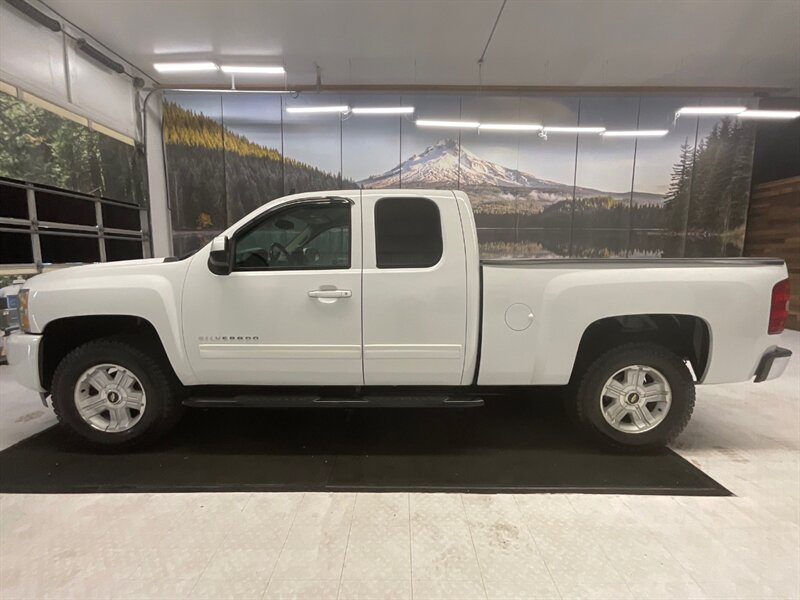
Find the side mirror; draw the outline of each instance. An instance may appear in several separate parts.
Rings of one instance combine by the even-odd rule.
[[[214,238],[211,243],[211,247],[208,260],[208,267],[211,272],[217,275],[228,275],[232,270],[233,257],[230,248],[230,241],[227,236],[221,235]]]

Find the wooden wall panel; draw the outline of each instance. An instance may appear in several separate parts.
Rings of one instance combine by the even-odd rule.
[[[791,290],[790,315],[787,326],[793,329],[800,329],[800,177],[791,177],[754,186],[751,196],[745,240],[744,255],[778,257],[786,260],[790,275]]]

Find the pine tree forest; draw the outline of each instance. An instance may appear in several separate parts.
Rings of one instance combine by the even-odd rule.
[[[262,146],[228,129],[212,118],[183,108],[174,103],[164,102],[164,139],[166,147],[170,198],[174,200],[172,210],[173,227],[177,230],[221,230],[265,203],[286,194],[325,189],[356,188],[354,181],[342,180],[338,173],[329,173],[290,158],[284,158],[279,150]]]
[[[140,205],[146,203],[146,191],[144,171],[144,156],[134,147],[7,94],[0,93],[0,176],[67,189]]]
[[[698,142],[696,150],[687,139],[682,146],[680,156],[673,168],[668,192],[665,197],[664,208],[665,212],[664,227],[673,233],[732,235],[743,232],[748,206],[751,168],[754,140],[754,127],[751,123],[743,124],[724,117],[712,130],[709,135]]]

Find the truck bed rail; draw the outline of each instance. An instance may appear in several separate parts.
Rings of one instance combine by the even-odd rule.
[[[782,266],[785,261],[779,258],[745,257],[722,257],[720,258],[586,258],[560,258],[556,259],[544,258],[496,259],[481,259],[480,264],[486,266],[525,266],[529,265],[544,266],[611,266],[621,268],[645,267],[649,268],[666,267],[684,267],[727,266],[736,267],[759,266]]]

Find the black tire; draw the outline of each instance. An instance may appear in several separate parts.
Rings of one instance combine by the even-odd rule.
[[[681,433],[691,418],[695,401],[695,386],[691,375],[685,363],[676,354],[661,346],[650,343],[630,343],[609,350],[593,361],[578,382],[572,402],[576,419],[581,427],[599,441],[619,449],[651,450],[667,445]],[[632,365],[640,365],[654,368],[663,375],[671,389],[671,403],[664,419],[655,428],[639,433],[620,432],[606,420],[601,409],[601,394],[606,382],[621,369]]]
[[[53,408],[60,425],[70,436],[97,448],[124,450],[153,440],[167,431],[179,420],[183,412],[177,383],[171,370],[155,352],[147,352],[132,339],[122,338],[104,338],[83,344],[65,356],[59,364],[54,374],[51,388]],[[140,420],[128,430],[114,433],[102,431],[93,427],[82,418],[75,404],[74,391],[79,378],[90,367],[104,363],[112,363],[130,370],[139,380],[146,395],[146,404]]]

